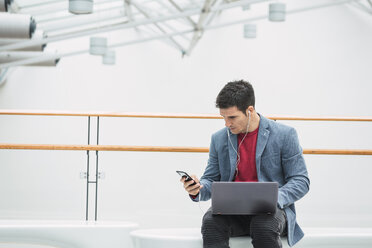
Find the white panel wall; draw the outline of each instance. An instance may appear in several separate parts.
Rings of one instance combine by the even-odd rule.
[[[0,109],[82,110],[188,113],[218,113],[214,106],[215,97],[225,83],[235,79],[246,79],[254,85],[257,99],[256,110],[265,115],[300,115],[371,116],[371,100],[372,28],[371,16],[347,6],[340,6],[288,16],[285,23],[257,22],[259,36],[254,40],[242,39],[242,25],[206,32],[191,57],[182,58],[179,53],[159,41],[117,49],[117,65],[110,67],[102,65],[100,58],[87,55],[63,58],[57,68],[18,68],[0,89]],[[99,167],[107,176],[99,182],[98,218],[102,220],[135,220],[145,227],[200,226],[202,213],[197,204],[190,202],[184,191],[174,170],[181,169],[201,176],[207,160],[206,154],[114,152],[99,152]],[[78,178],[86,166],[86,152],[70,151],[18,151],[0,150],[0,219],[85,219],[85,181]],[[372,156],[345,156],[305,155],[311,180],[311,192],[298,205],[299,222],[305,226],[372,226],[370,211],[372,207],[371,188]],[[223,126],[223,120],[187,120],[100,118],[100,144],[145,145],[208,146],[211,134]],[[87,144],[87,117],[36,117],[0,116],[0,143],[27,143]],[[372,123],[284,122],[297,128],[303,148],[372,149]],[[95,152],[90,152],[91,164],[95,163]],[[205,211],[210,203],[200,204]],[[84,38],[79,45],[84,45]]]

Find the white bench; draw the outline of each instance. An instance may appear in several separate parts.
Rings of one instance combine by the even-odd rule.
[[[55,246],[43,245],[38,245],[26,243],[15,243],[9,242],[11,243],[5,242],[0,242],[0,248],[59,248]]]
[[[305,236],[298,244],[293,247],[298,248],[328,248],[332,247],[353,248],[372,248],[372,228],[304,228]],[[200,228],[174,228],[170,229],[141,229],[130,232],[134,248],[202,248],[202,238],[200,232]],[[230,239],[230,248],[251,248],[252,246],[250,237],[236,237]],[[288,248],[287,239],[282,237],[283,248]]]
[[[68,221],[56,220],[52,221],[42,220],[0,220],[0,248],[101,248],[105,247],[112,248],[129,248],[131,244],[130,232],[138,228],[138,224],[132,222],[116,221]]]

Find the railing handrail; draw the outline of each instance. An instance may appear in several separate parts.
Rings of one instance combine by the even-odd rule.
[[[191,147],[169,146],[136,146],[114,145],[77,145],[55,144],[20,144],[0,143],[0,149],[10,149],[33,150],[64,150],[87,151],[130,151],[153,152],[181,152],[204,153],[208,153],[210,148],[204,147]],[[372,150],[362,149],[304,149],[303,154],[333,155],[372,155]]]
[[[118,117],[141,118],[169,118],[192,119],[222,119],[221,115],[215,114],[198,114],[176,113],[151,113],[129,112],[109,112],[101,111],[91,112],[57,111],[33,110],[12,110],[2,109],[0,111],[0,115],[24,115],[47,116],[82,116],[89,117],[87,116],[96,117]],[[273,120],[313,121],[358,121],[365,121],[369,122],[372,121],[372,116],[347,117],[343,116],[335,117],[337,116],[275,116],[264,116]]]
[[[209,152],[209,148],[205,147],[151,146],[137,146],[115,145],[73,145],[51,144],[20,144],[0,143],[0,149],[14,149],[37,150],[80,150],[89,151],[132,151],[155,152],[182,152],[205,153]],[[211,114],[188,114],[150,113],[117,112],[84,112],[62,111],[29,110],[8,110],[2,109],[0,111],[0,115],[26,115],[49,116],[72,116],[95,117],[121,117],[144,118],[172,118],[195,119],[222,119],[221,115]],[[265,116],[268,118],[274,120],[326,121],[372,121],[372,117],[326,117],[314,116],[310,117],[288,116]],[[372,155],[372,150],[362,149],[304,149],[303,154],[342,155]]]

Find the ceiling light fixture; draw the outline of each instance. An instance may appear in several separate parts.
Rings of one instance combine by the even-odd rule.
[[[4,13],[0,13],[0,38],[19,39],[28,39],[32,38],[32,36],[36,29],[36,23],[34,19],[30,15],[24,14],[16,14]]]
[[[40,62],[36,62],[28,64],[25,65],[28,66],[56,66],[58,63],[60,59],[53,56],[56,53],[50,52],[31,52],[27,51],[27,52],[16,51],[12,51],[10,52],[0,53],[0,64],[3,64],[13,62],[20,60],[30,59],[39,57],[43,56],[47,57],[51,57],[50,59]]]
[[[0,12],[6,12],[8,11],[8,7],[10,6],[13,1],[14,0],[0,0]]]
[[[11,49],[9,50],[18,51],[43,51],[47,44],[37,44],[39,45],[24,47],[25,48],[15,49]],[[30,40],[35,41],[41,40],[47,38],[47,35],[41,30],[36,30],[33,35],[32,39]],[[0,46],[2,46],[20,42],[24,41],[24,39],[0,39]]]
[[[247,5],[243,5],[242,8],[243,11],[250,10],[250,4],[245,4]]]
[[[102,63],[106,65],[115,65],[116,59],[116,55],[115,51],[111,50],[108,50],[102,57]]]
[[[73,14],[91,14],[93,11],[93,0],[69,0],[69,12]]]
[[[257,28],[256,24],[245,24],[244,27],[244,38],[256,38]]]
[[[93,55],[103,55],[106,53],[107,47],[107,38],[103,37],[90,37],[90,54]]]
[[[269,20],[273,22],[278,22],[285,21],[286,5],[283,3],[271,3],[269,6]]]

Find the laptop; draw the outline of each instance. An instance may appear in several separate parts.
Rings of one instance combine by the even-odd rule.
[[[244,215],[271,214],[275,213],[278,199],[278,182],[212,182],[212,213],[216,215]]]

